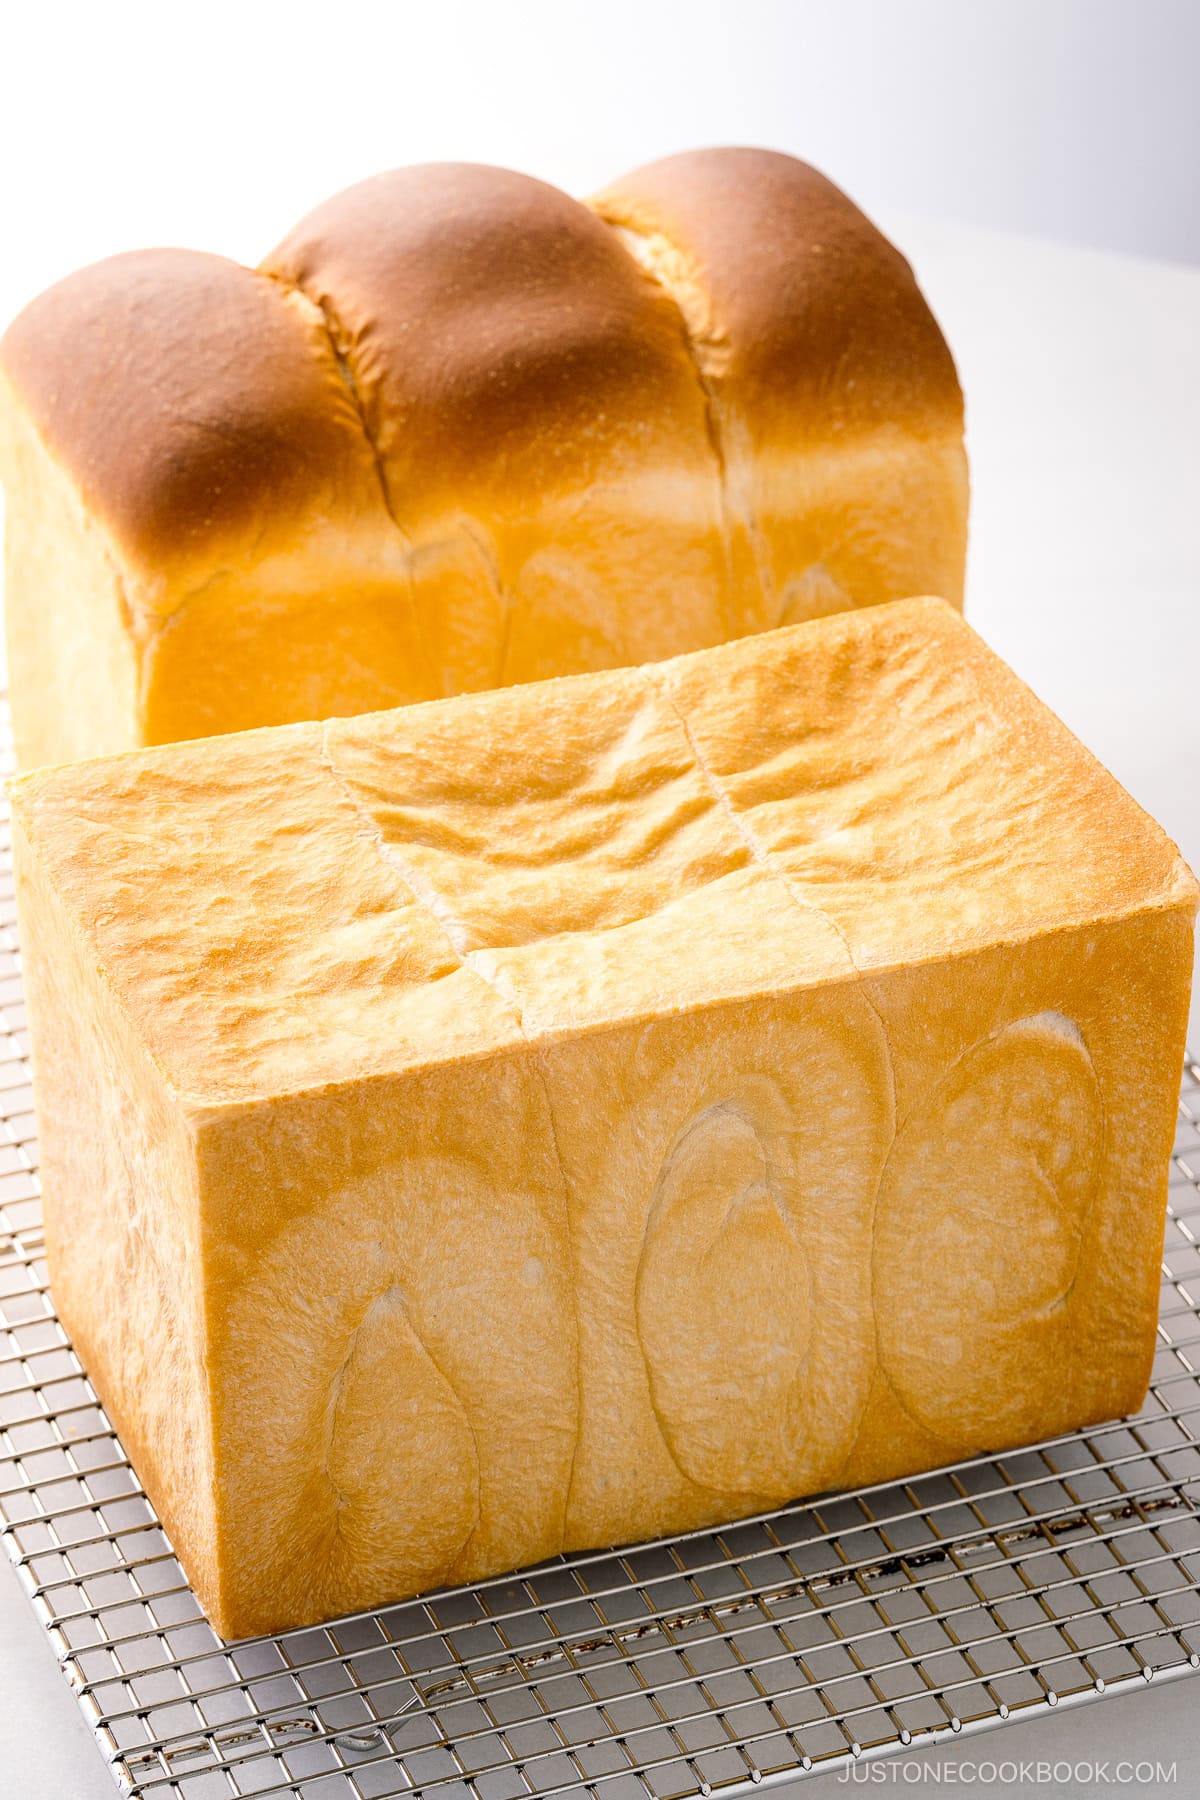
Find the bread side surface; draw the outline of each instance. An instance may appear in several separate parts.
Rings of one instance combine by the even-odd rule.
[[[124,597],[118,619],[96,576],[99,636],[124,631],[136,672],[125,746],[365,710],[544,677],[656,660],[790,621],[925,590],[960,603],[967,499],[959,391],[947,350],[906,266],[844,196],[793,158],[724,150],[679,159],[675,182],[691,199],[661,227],[627,201],[640,176],[588,207],[529,177],[463,164],[401,170],[346,191],[299,224],[255,272],[195,251],[150,251],[109,259],[50,289],[12,324],[0,348],[13,406],[94,527],[97,570],[112,562]],[[749,210],[774,221],[768,258],[755,231],[733,231],[731,193],[738,187]],[[725,225],[691,249],[691,214]],[[698,320],[693,281],[716,322]]]
[[[131,723],[139,717],[139,666],[123,586],[119,559],[89,516],[76,486],[53,460],[23,410],[14,403],[4,373],[0,369],[0,462],[6,490],[4,592],[11,721],[18,764],[27,767],[119,752],[129,746]]]
[[[198,1593],[214,1593],[218,1576],[207,1308],[195,1135],[189,1120],[102,976],[18,823],[13,838],[24,984],[37,1097],[39,1171],[44,1200],[46,1254],[56,1309]]]
[[[516,1048],[503,1057],[222,1111],[198,1127],[212,1358],[220,1585],[203,1596],[224,1631],[241,1634],[319,1618],[444,1582],[476,1579],[565,1550],[622,1542],[751,1514],[797,1495],[891,1477],[1044,1438],[1138,1407],[1154,1350],[1166,1183],[1191,949],[1189,916],[1151,913],[913,971],[784,992]]]

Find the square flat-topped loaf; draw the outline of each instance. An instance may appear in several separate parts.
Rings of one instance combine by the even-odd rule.
[[[289,1626],[584,1547],[730,1518],[838,1484],[872,1481],[1074,1428],[1138,1406],[1152,1360],[1167,1170],[1190,978],[1196,885],[1169,840],[947,606],[913,600],[797,626],[663,663],[335,721],[228,736],[32,774],[15,783],[16,844],[52,1279],[60,1310],[213,1622],[226,1635]]]

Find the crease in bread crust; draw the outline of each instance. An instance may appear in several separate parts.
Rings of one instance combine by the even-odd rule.
[[[481,523],[464,516],[461,522],[462,534],[477,548],[501,612],[502,624],[496,650],[495,680],[494,685],[498,687],[505,685],[505,671],[509,656],[516,605],[513,595],[504,582],[494,542]]]
[[[703,318],[685,296],[703,292],[697,272],[684,275],[684,253],[661,232],[648,230],[630,219],[608,211],[595,200],[585,202],[599,220],[610,228],[640,269],[673,306],[678,316],[682,343],[702,394],[707,438],[718,469],[724,560],[732,601],[735,577],[732,541],[734,523],[741,523],[751,546],[757,578],[768,621],[776,623],[782,610],[776,595],[770,556],[763,532],[747,495],[735,492],[728,451],[729,428],[719,386],[729,349],[708,320]]]
[[[857,977],[857,986],[878,1024],[886,1056],[890,1090],[891,1137],[877,1168],[868,1209],[873,1242],[875,1230],[875,1217],[886,1168],[893,1153],[900,1128],[899,1099],[894,1050],[885,1017],[871,991],[871,978],[858,966],[845,931],[831,915],[799,890],[791,875],[777,867],[743,815],[738,810],[706,758],[685,715],[671,690],[669,675],[661,681],[661,691],[683,730],[697,769],[746,846],[752,861],[781,886],[794,904],[802,910],[817,914],[831,929],[843,946],[849,967]],[[878,1317],[874,1315],[875,1369],[885,1371]],[[847,1466],[854,1452],[861,1425],[860,1418],[841,1467]]]
[[[403,882],[414,898],[440,928],[459,965],[504,1002],[527,1049],[544,1098],[550,1139],[562,1187],[563,1213],[569,1248],[572,1241],[570,1184],[562,1154],[542,1047],[529,1036],[518,1000],[507,983],[480,967],[458,921],[425,880],[394,852],[377,823],[337,766],[329,743],[334,721],[326,721],[321,733],[322,760],[329,775],[364,826],[370,840],[388,869]],[[565,1545],[571,1491],[582,1431],[582,1374],[577,1290],[573,1289],[576,1308],[575,1331],[575,1431],[562,1511],[562,1540]],[[474,1426],[460,1397],[464,1412],[479,1454]],[[459,1555],[466,1557],[471,1542],[468,1538]]]
[[[778,867],[741,812],[735,807],[727,791],[704,755],[686,716],[679,706],[667,675],[661,683],[661,691],[684,732],[697,770],[734,828],[742,839],[753,862],[782,886],[796,906],[818,916],[827,924],[842,944],[850,969],[855,975],[865,1001],[879,1023],[888,1058],[894,1128],[898,1127],[895,1059],[885,1019],[870,991],[871,978],[858,966],[846,933],[833,916],[804,893],[789,874]]]
[[[305,308],[326,337],[337,369],[351,400],[374,465],[384,506],[390,518],[411,549],[411,539],[395,508],[382,452],[371,428],[361,389],[350,353],[348,335],[327,297],[312,296],[301,286],[286,280],[274,270],[258,270],[260,277],[270,281]]]
[[[369,416],[350,351],[350,338],[327,296],[313,296],[301,285],[287,281],[275,271],[259,270],[260,275],[277,286],[309,311],[324,333],[339,374],[347,390],[374,467],[385,512],[401,538],[405,550],[410,588],[414,546],[412,536],[402,520],[391,490],[384,456],[371,427]],[[435,679],[434,665],[424,631],[419,607],[413,607],[418,651],[431,682]]]

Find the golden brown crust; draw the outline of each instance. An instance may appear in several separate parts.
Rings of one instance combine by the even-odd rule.
[[[754,435],[804,435],[835,446],[844,434],[890,426],[931,434],[962,427],[962,399],[953,359],[903,256],[837,187],[811,166],[784,154],[749,147],[684,152],[635,170],[589,200],[598,216],[646,241],[651,259],[690,292],[697,335],[719,378],[739,393],[743,422]]]
[[[749,148],[685,153],[632,172],[588,203],[626,239],[632,253],[679,309],[706,400],[710,435],[720,457],[729,533],[755,571],[762,624],[791,623],[845,608],[927,591],[961,606],[968,493],[961,393],[950,353],[903,257],[841,192],[810,166],[788,156]]]
[[[216,543],[227,556],[247,558],[263,533],[291,537],[308,517],[341,508],[377,505],[376,478],[358,421],[319,316],[292,301],[276,284],[222,257],[185,250],[151,250],[112,257],[60,282],[22,312],[5,334],[0,351],[12,381],[43,436],[69,470],[84,500],[143,572],[160,563],[168,573],[202,564]]]
[[[585,488],[606,476],[613,458],[646,460],[702,451],[701,409],[672,307],[640,274],[618,241],[586,208],[551,186],[523,175],[480,165],[437,164],[385,173],[335,196],[301,222],[263,262],[264,271],[300,288],[325,311],[359,393],[369,433],[383,457],[393,504],[403,520],[483,488],[506,515],[536,509],[543,489]]]
[[[125,727],[99,726],[81,747],[92,753],[660,659],[777,624],[926,591],[961,602],[967,496],[958,389],[949,355],[904,262],[832,185],[794,160],[761,152],[708,151],[654,165],[587,206],[530,177],[472,165],[437,165],[385,174],[334,198],[297,225],[256,273],[196,252],[152,251],[96,265],[35,301],[10,329],[0,353],[12,390],[9,465],[35,439],[42,461],[19,505],[40,537],[43,488],[73,484],[100,569],[84,581],[90,607],[110,612],[118,589],[138,669]],[[22,625],[36,689],[62,689],[55,635]],[[21,733],[19,757],[45,753],[46,732]],[[110,664],[113,621],[94,628]],[[63,735],[61,754],[79,753],[80,730]]]

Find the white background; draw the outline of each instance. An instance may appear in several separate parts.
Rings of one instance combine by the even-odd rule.
[[[0,145],[0,325],[49,281],[112,251],[169,242],[211,249],[254,263],[307,208],[348,182],[405,162],[444,158],[506,163],[584,193],[635,164],[680,148],[715,142],[765,143],[815,160],[870,211],[898,207],[1103,246],[1200,262],[1200,7],[1195,0],[465,0],[350,0],[77,5],[59,3],[5,7]]]
[[[346,182],[399,162],[457,156],[511,164],[583,192],[639,161],[694,143],[746,140],[791,149],[819,163],[874,213],[908,253],[954,349],[966,389],[974,490],[968,593],[969,617],[1200,862],[1200,314],[1200,268],[1172,268],[1115,252],[1140,252],[1200,263],[1200,5],[1183,0],[846,0],[837,5],[606,0],[601,4],[277,5],[29,8],[4,18],[0,164],[0,322],[48,282],[90,258],[151,242],[191,243],[254,261],[306,208]],[[110,1786],[30,1612],[0,1567],[0,1795],[32,1800],[100,1800]],[[1180,1798],[1194,1791],[1200,1752],[1200,1681],[1013,1728],[947,1755],[1177,1758]],[[843,1786],[832,1776],[800,1791],[831,1796]]]

